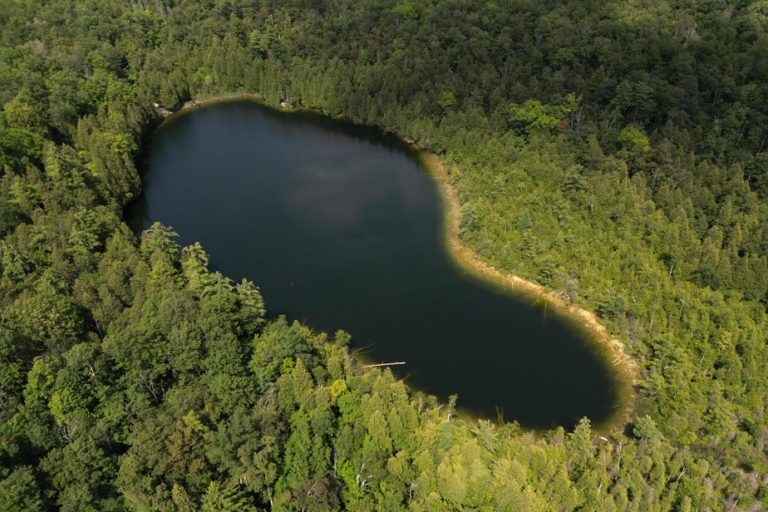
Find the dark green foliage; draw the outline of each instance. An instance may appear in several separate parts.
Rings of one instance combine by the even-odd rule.
[[[0,484],[0,509],[11,511],[13,510],[34,512],[44,510],[43,501],[40,495],[39,484],[36,480],[32,470],[27,466],[20,466],[4,477]]]
[[[0,14],[0,510],[595,510],[761,510],[767,494],[766,347],[768,291],[768,158],[768,14],[761,2],[550,2],[457,0],[280,2],[239,0],[128,2],[113,0],[6,0]],[[119,219],[141,184],[134,163],[142,136],[154,124],[153,101],[173,109],[188,100],[244,91],[260,93],[275,106],[280,100],[395,131],[443,155],[461,199],[461,236],[488,264],[532,279],[595,312],[640,364],[638,408],[625,432],[596,436],[586,419],[571,433],[555,430],[534,436],[513,426],[454,419],[453,409],[409,389],[387,372],[361,371],[347,349],[349,337],[339,332],[334,340],[281,318],[268,322],[257,286],[210,272],[202,246],[178,248],[173,230],[156,224],[138,240]]]

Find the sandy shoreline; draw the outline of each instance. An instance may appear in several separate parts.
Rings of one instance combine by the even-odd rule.
[[[444,163],[436,154],[425,151],[413,144],[409,144],[418,152],[423,165],[434,179],[438,187],[443,205],[443,237],[450,256],[459,267],[466,270],[476,278],[546,303],[584,327],[592,334],[596,343],[605,351],[604,356],[615,372],[620,387],[619,394],[619,403],[613,417],[608,420],[602,425],[596,425],[594,431],[611,432],[628,422],[634,405],[634,387],[639,381],[639,368],[637,363],[625,350],[624,344],[618,339],[611,337],[604,325],[599,322],[595,314],[566,300],[537,283],[512,274],[504,273],[480,259],[473,249],[464,244],[460,238],[460,214],[461,204]]]
[[[614,372],[618,387],[618,403],[613,416],[601,424],[592,426],[595,433],[610,433],[621,429],[630,419],[635,400],[634,386],[638,383],[640,373],[638,364],[626,351],[623,343],[618,339],[611,337],[604,325],[600,323],[594,313],[566,300],[537,283],[512,274],[504,273],[482,260],[475,251],[462,242],[459,235],[461,204],[456,191],[452,184],[445,164],[438,155],[425,150],[406,138],[398,137],[416,152],[423,166],[433,178],[438,188],[443,210],[443,238],[450,257],[458,267],[465,270],[475,278],[503,288],[510,292],[524,295],[536,301],[543,301],[559,313],[572,320],[589,332],[601,354]],[[165,119],[171,119],[186,112],[216,103],[243,100],[254,101],[282,112],[303,112],[322,113],[313,109],[301,108],[279,108],[269,104],[263,95],[252,93],[237,93],[186,102],[180,109],[168,115]]]

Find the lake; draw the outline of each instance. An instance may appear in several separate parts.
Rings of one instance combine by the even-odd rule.
[[[151,135],[139,164],[143,178],[143,195],[127,210],[128,220],[135,229],[144,229],[157,220],[177,230],[184,245],[199,241],[210,255],[211,267],[237,281],[246,276],[260,287],[271,315],[285,314],[316,329],[333,332],[341,328],[352,335],[352,346],[372,362],[406,361],[392,370],[414,387],[446,400],[450,394],[459,394],[459,407],[495,419],[499,409],[505,418],[530,428],[569,427],[585,415],[597,425],[609,419],[618,401],[616,378],[584,329],[550,309],[537,307],[524,296],[515,296],[469,276],[452,262],[442,240],[441,202],[435,182],[421,166],[417,155],[403,142],[380,131],[308,113],[282,113],[250,101],[223,102],[173,117]]]

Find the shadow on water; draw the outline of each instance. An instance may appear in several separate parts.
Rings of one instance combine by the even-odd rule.
[[[309,113],[284,114],[248,101],[215,104],[171,119],[152,134],[140,161],[145,192],[127,211],[128,222],[137,231],[159,221],[178,230],[183,245],[199,240],[210,254],[212,267],[237,280],[245,276],[260,285],[269,309],[325,331],[343,329],[352,335],[353,347],[372,361],[407,361],[407,366],[393,370],[415,387],[444,399],[458,393],[460,407],[480,416],[518,421],[527,428],[570,427],[586,415],[597,425],[611,418],[619,398],[616,376],[586,330],[550,307],[548,302],[511,294],[467,275],[452,263],[442,240],[440,199],[434,180],[423,170],[415,153],[394,135]]]

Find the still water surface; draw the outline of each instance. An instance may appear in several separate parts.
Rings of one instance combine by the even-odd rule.
[[[444,399],[456,392],[460,406],[495,419],[497,408],[526,427],[571,426],[583,415],[598,423],[608,418],[617,401],[615,379],[582,330],[554,314],[471,278],[452,263],[441,241],[441,207],[436,185],[406,145],[377,131],[310,114],[284,114],[248,101],[215,104],[174,118],[155,131],[140,163],[143,173],[144,194],[128,211],[129,222],[138,230],[159,221],[177,230],[184,245],[200,241],[210,255],[211,267],[238,281],[244,276],[260,286],[271,314],[284,314],[323,331],[343,329],[353,336],[353,347],[362,348],[373,361],[407,361],[395,371],[409,383]]]

